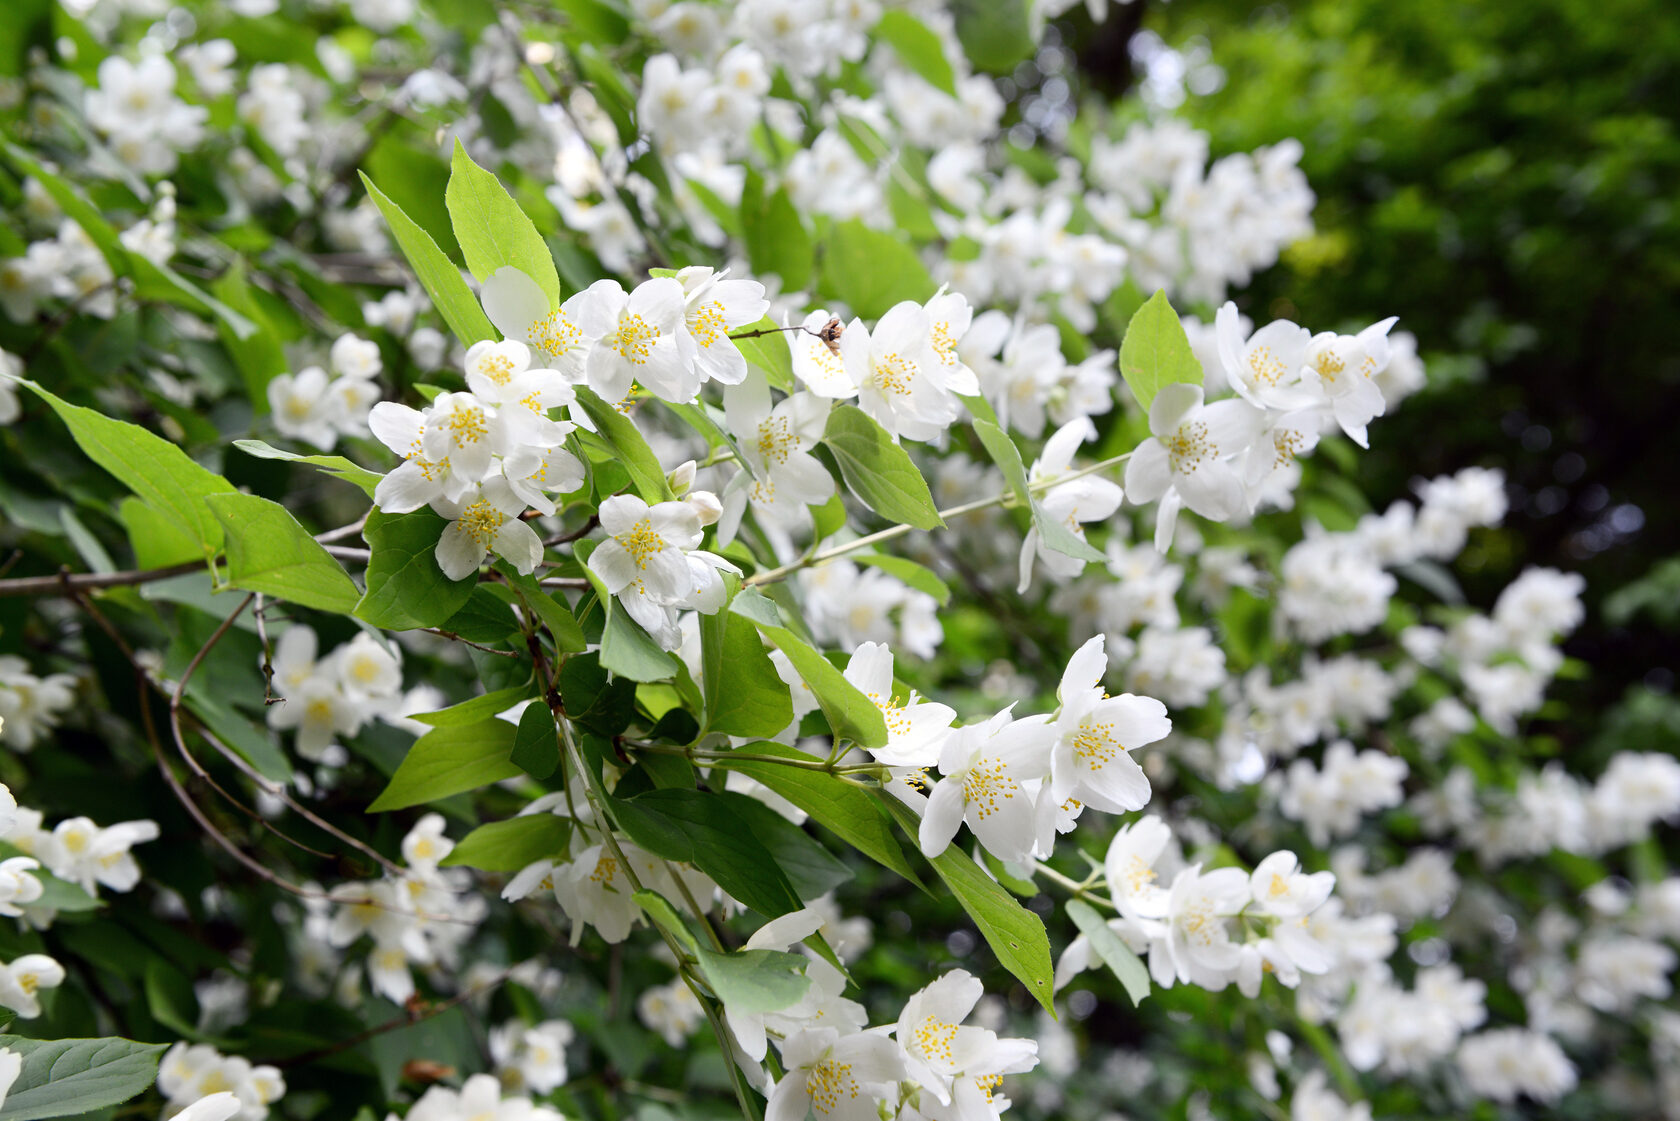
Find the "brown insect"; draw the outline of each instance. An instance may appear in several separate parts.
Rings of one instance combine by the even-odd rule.
[[[839,340],[844,329],[842,322],[838,317],[832,317],[816,334],[828,347],[832,352],[838,355],[840,353]]]

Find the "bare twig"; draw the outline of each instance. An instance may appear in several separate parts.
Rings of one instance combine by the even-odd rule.
[[[175,565],[143,570],[131,570],[108,573],[63,574],[0,580],[0,598],[28,596],[59,595],[73,597],[76,592],[93,589],[144,584],[179,576],[203,569],[206,561],[193,561]]]

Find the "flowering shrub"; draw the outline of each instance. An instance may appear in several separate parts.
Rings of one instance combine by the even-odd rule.
[[[1526,735],[1556,677],[1583,672],[1558,646],[1583,617],[1578,576],[1530,569],[1484,607],[1465,600],[1452,561],[1507,512],[1499,473],[1466,467],[1375,513],[1358,487],[1359,456],[1424,375],[1393,318],[1350,325],[1250,321],[1228,296],[1312,227],[1298,144],[1210,161],[1206,137],[1169,118],[1120,126],[1092,102],[1061,144],[1041,135],[993,77],[1036,54],[1058,5],[566,2],[538,13],[463,2],[246,0],[161,13],[139,3],[25,4],[5,62],[10,212],[0,271],[8,569],[0,578],[0,844],[0,1002],[17,1016],[0,1051],[1,1117],[89,1114],[131,1099],[193,1121],[309,1116],[895,1118],[1264,1113],[1309,1118],[1550,1106],[1580,1112],[1672,1080],[1680,1017],[1668,1009],[1680,900],[1656,833],[1680,812],[1680,762],[1632,743],[1586,774]]]

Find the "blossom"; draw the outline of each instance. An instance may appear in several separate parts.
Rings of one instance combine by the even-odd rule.
[[[520,516],[526,509],[525,503],[502,476],[492,476],[453,500],[442,498],[432,501],[432,508],[449,522],[441,534],[435,553],[438,565],[450,580],[460,580],[470,576],[491,551],[505,559],[521,574],[530,574],[541,559],[543,547],[539,536]]]
[[[898,1081],[904,1072],[898,1048],[886,1037],[860,1031],[842,1035],[833,1028],[817,1028],[800,1031],[783,1042],[781,1060],[786,1072],[770,1092],[764,1121],[802,1121],[809,1113],[824,1121],[877,1121],[877,1100],[886,1086]]]
[[[727,332],[760,320],[769,308],[762,284],[752,280],[730,279],[708,267],[692,266],[677,271],[675,278],[683,287],[684,309],[677,336],[678,348],[685,364],[700,373],[702,381],[711,380],[727,385],[738,385],[748,377],[747,363]]]
[[[584,363],[589,386],[607,402],[616,403],[628,396],[633,382],[638,382],[659,398],[678,403],[690,401],[697,395],[702,380],[684,365],[676,337],[683,319],[685,306],[683,286],[671,277],[660,277],[645,282],[627,294],[616,284],[594,286],[595,299],[580,306],[580,326],[591,345]]]
[[[1083,442],[1096,438],[1096,427],[1087,417],[1080,417],[1064,425],[1053,434],[1029,474],[1029,483],[1036,487],[1051,484],[1038,505],[1044,517],[1063,524],[1076,536],[1083,538],[1083,523],[1101,521],[1113,515],[1124,497],[1121,488],[1111,481],[1095,475],[1088,475],[1063,482],[1055,482],[1071,471],[1072,458]],[[1083,558],[1068,555],[1045,546],[1036,524],[1027,534],[1020,551],[1018,592],[1024,593],[1030,585],[1035,559],[1060,580],[1079,575],[1086,565]]]
[[[806,507],[825,502],[836,493],[835,480],[811,452],[821,440],[829,409],[829,403],[810,393],[795,393],[772,406],[769,385],[763,376],[755,373],[738,385],[727,386],[724,393],[726,424],[737,440],[744,466],[724,491],[722,516],[719,520],[719,539],[725,543],[732,539],[748,501],[760,516],[789,529],[807,521]]]
[[[0,1005],[16,1013],[19,1018],[31,1019],[41,1015],[40,990],[55,988],[63,983],[66,975],[63,966],[47,955],[36,953],[24,955],[0,967]]]
[[[1039,812],[1038,799],[1040,782],[1045,776],[1055,731],[1045,716],[1014,720],[1008,709],[984,722],[954,730],[942,748],[939,763],[942,778],[933,786],[919,831],[921,851],[931,859],[944,851],[965,819],[983,846],[1001,859],[1014,862],[1048,850],[1051,821]]]
[[[1119,813],[1142,809],[1151,795],[1148,780],[1130,750],[1164,738],[1172,728],[1161,701],[1128,693],[1110,698],[1100,684],[1107,669],[1101,634],[1088,640],[1071,658],[1057,691],[1062,706],[1054,721],[1057,739],[1051,755],[1050,797],[1059,804],[1071,798],[1105,812]]]
[[[1259,412],[1245,402],[1231,399],[1204,406],[1201,386],[1177,383],[1162,387],[1150,405],[1149,420],[1152,435],[1135,449],[1127,465],[1124,487],[1134,503],[1141,504],[1159,499],[1155,543],[1162,553],[1170,546],[1179,508],[1185,505],[1201,516],[1218,521],[1226,520],[1243,507],[1242,480],[1229,460],[1246,449],[1256,434]]]

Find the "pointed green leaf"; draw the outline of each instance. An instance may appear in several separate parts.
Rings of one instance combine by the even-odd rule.
[[[834,454],[849,488],[870,508],[887,519],[922,529],[935,529],[943,526],[924,477],[906,452],[877,421],[855,406],[841,405],[831,410],[822,440]]]
[[[728,610],[700,616],[703,672],[701,676],[706,716],[705,731],[745,737],[770,737],[778,734],[792,722],[793,712],[789,687],[778,675],[757,630],[751,621]]]
[[[783,626],[775,605],[756,591],[744,588],[730,604],[729,610],[746,617],[787,656],[802,680],[812,689],[836,737],[851,740],[865,747],[880,747],[886,744],[887,733],[882,711],[845,678],[843,673],[790,629]]]
[[[797,954],[766,950],[742,950],[722,955],[696,946],[699,972],[719,999],[732,1007],[748,1013],[772,1012],[787,1008],[803,998],[811,983],[804,974],[807,959]]]
[[[534,813],[479,826],[466,835],[441,862],[440,866],[463,866],[491,872],[516,872],[540,860],[558,858],[565,850],[572,826],[569,819],[549,813]]]
[[[498,335],[459,270],[426,231],[405,214],[400,207],[380,191],[366,175],[362,174],[361,179],[369,194],[385,218],[395,239],[433,303],[459,341],[466,346],[485,339],[496,339]]]
[[[166,1045],[140,1043],[120,1038],[66,1039],[48,1041],[3,1034],[0,1045],[22,1056],[21,1068],[6,1097],[0,1117],[8,1121],[24,1121],[88,1113],[120,1104],[147,1089],[156,1077],[159,1062]]]
[[[534,280],[547,296],[552,310],[560,305],[560,285],[553,259],[538,230],[495,176],[472,161],[457,137],[445,197],[454,232],[473,276],[482,283],[499,268],[513,266]]]
[[[743,823],[736,804],[746,796],[703,792],[691,789],[668,788],[648,791],[630,799],[609,798],[609,808],[621,828],[641,847],[666,859],[690,863],[712,877],[723,890],[743,904],[771,918],[800,909],[804,905],[772,855]]]
[[[1150,980],[1148,970],[1126,943],[1111,930],[1098,912],[1083,900],[1073,899],[1064,904],[1068,915],[1090,942],[1092,947],[1121,983],[1134,1006],[1140,1005],[1150,992]]]
[[[260,440],[252,439],[242,439],[232,442],[241,451],[256,458],[271,459],[305,463],[318,467],[330,474],[360,488],[371,498],[383,476],[360,466],[342,456],[318,454],[304,455],[275,448]]]
[[[227,581],[233,586],[324,611],[347,615],[354,610],[361,594],[341,566],[282,505],[254,495],[231,493],[208,496],[205,501],[224,529],[227,558]]]
[[[557,728],[551,711],[543,701],[536,700],[526,706],[520,718],[510,758],[513,763],[535,779],[545,779],[553,774],[559,763],[559,749]]]
[[[874,37],[891,45],[908,68],[937,89],[953,98],[957,96],[954,71],[944,54],[940,38],[924,24],[905,11],[891,10],[882,15],[873,32]]]
[[[498,719],[486,719],[473,724],[438,727],[418,738],[408,751],[387,786],[369,808],[370,813],[402,809],[475,789],[524,773],[510,758],[516,734],[515,725]]]
[[[1203,384],[1203,371],[1191,348],[1179,318],[1167,299],[1163,290],[1158,290],[1134,314],[1128,325],[1119,354],[1121,372],[1142,407],[1147,411],[1161,386],[1177,383]]]
[[[436,545],[447,523],[429,510],[424,509],[396,516],[372,511],[362,533],[373,550],[365,577],[367,590],[353,611],[358,618],[384,629],[399,630],[438,626],[455,614],[469,599],[476,580],[470,578],[453,582],[443,574],[435,558]]]

